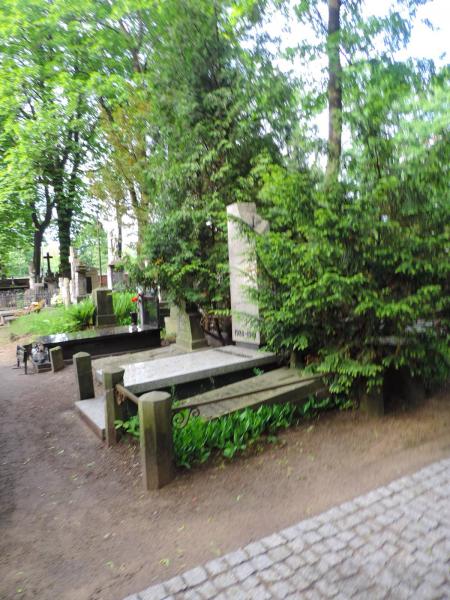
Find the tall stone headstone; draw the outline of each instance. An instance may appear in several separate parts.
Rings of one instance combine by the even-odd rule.
[[[230,274],[230,287],[232,322],[232,340],[238,344],[259,346],[261,341],[260,334],[255,325],[255,321],[259,316],[259,306],[251,297],[251,291],[257,289],[257,264],[254,245],[242,230],[241,222],[250,227],[258,234],[265,234],[269,228],[269,224],[258,215],[255,203],[235,203],[227,206],[228,226],[228,243]]]
[[[107,284],[110,289],[115,289],[124,283],[124,275],[123,268],[117,265],[121,259],[121,233],[117,225],[113,228],[108,230],[107,235],[108,262],[107,269]]]
[[[76,301],[78,302],[82,300],[86,297],[87,293],[87,279],[86,274],[87,268],[83,265],[79,264],[76,269],[75,274],[75,293]]]
[[[92,293],[94,304],[96,308],[96,326],[100,327],[103,326],[112,326],[116,325],[116,319],[113,308],[112,290],[105,288],[96,288]]]

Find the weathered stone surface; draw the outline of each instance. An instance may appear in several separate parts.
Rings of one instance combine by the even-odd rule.
[[[115,420],[124,420],[124,404],[119,405],[116,401],[115,396],[115,386],[118,384],[123,384],[123,380],[124,370],[120,368],[111,368],[103,370],[103,382],[105,390],[105,438],[108,446],[116,444],[120,438],[120,431],[115,426]]]
[[[172,304],[170,307],[170,316],[164,318],[165,329],[166,331],[166,336],[171,338],[177,336],[178,326],[178,317],[179,309],[176,305]]]
[[[260,345],[260,334],[253,321],[259,317],[259,308],[257,304],[250,296],[250,290],[257,288],[257,266],[253,245],[241,230],[241,222],[258,233],[263,234],[269,229],[268,223],[260,218],[256,212],[256,205],[252,203],[235,203],[227,206],[228,226],[228,245],[230,272],[230,289],[232,320],[232,340],[238,343]]]
[[[49,349],[49,353],[52,371],[55,372],[62,370],[65,366],[62,348],[59,346]]]
[[[172,403],[170,394],[166,392],[154,391],[143,395],[139,399],[140,443],[144,487],[148,490],[158,489],[173,480],[175,474],[172,432]],[[203,581],[207,578],[204,570],[199,568],[191,571],[186,574],[189,579],[185,581],[189,586],[195,578]]]
[[[276,362],[276,356],[271,353],[258,351],[254,349],[226,346],[224,347],[157,359],[138,363],[122,364],[125,370],[124,379],[126,387],[137,394],[208,378],[257,367]],[[96,372],[96,376],[101,382],[102,374],[101,369]]]
[[[450,597],[450,512],[447,493],[450,485],[450,458],[396,482],[300,523],[293,527],[250,544],[242,549],[210,562],[175,579],[178,585],[171,585],[172,579],[165,583],[168,595],[161,597],[168,600],[174,592],[177,599],[199,598],[256,599],[289,598],[293,600],[332,598],[336,600],[346,600],[350,598],[419,598],[425,600]],[[381,529],[371,526],[380,519],[380,515],[414,514],[406,529],[395,528],[396,518],[388,520]],[[383,507],[383,513],[371,512],[372,503],[381,501],[390,498],[389,504]],[[319,537],[310,549],[302,539],[307,535],[312,542],[311,532],[317,532]],[[442,495],[435,490],[443,490],[442,505],[435,500]],[[363,515],[362,519],[346,519],[353,515]],[[406,490],[410,493],[406,504],[403,496]],[[146,590],[160,592],[160,585]],[[342,528],[344,517],[347,524]],[[251,559],[238,562],[246,557]]]
[[[96,326],[110,326],[116,324],[116,319],[114,314],[113,305],[112,290],[105,288],[98,288],[92,291],[93,300],[96,310]]]
[[[79,400],[83,400],[95,397],[93,378],[91,358],[90,354],[85,352],[79,352],[73,356]]]
[[[176,344],[183,349],[187,351],[195,350],[200,348],[207,347],[207,342],[200,324],[200,314],[196,312],[187,312],[184,307],[178,307],[178,315],[176,339]]]

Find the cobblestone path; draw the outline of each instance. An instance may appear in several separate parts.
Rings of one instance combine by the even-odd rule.
[[[330,598],[342,600],[357,598],[370,600],[383,599],[404,599],[425,600],[450,598],[450,458],[434,464],[321,514],[283,530],[127,598],[126,600],[200,600],[212,598],[217,600],[318,599]]]

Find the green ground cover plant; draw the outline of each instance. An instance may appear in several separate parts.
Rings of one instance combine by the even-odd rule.
[[[326,410],[337,406],[336,402],[328,398],[319,400],[311,396],[305,404],[297,405],[292,403],[269,405],[263,405],[256,409],[245,409],[211,421],[206,421],[199,417],[191,417],[185,427],[180,428],[175,425],[173,429],[173,440],[176,465],[190,469],[193,465],[205,463],[214,454],[221,454],[228,459],[232,459],[235,455],[253,447],[259,441],[275,442],[277,432],[297,424],[302,420],[314,417],[319,410]],[[140,432],[138,415],[134,415],[125,420],[119,420],[115,422],[116,429],[121,429],[135,438],[139,438]]]

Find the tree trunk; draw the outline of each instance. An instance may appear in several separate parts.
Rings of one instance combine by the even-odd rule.
[[[65,200],[58,200],[57,203],[58,228],[59,248],[60,259],[59,270],[59,276],[71,278],[71,270],[69,258],[70,256],[71,234],[71,229],[72,211],[65,206]]]
[[[328,144],[328,158],[326,172],[327,180],[337,180],[339,174],[342,145],[342,68],[340,60],[340,18],[341,0],[328,0],[328,31],[327,40],[328,72],[329,76],[328,87],[329,125]]]
[[[33,268],[36,282],[40,282],[41,278],[41,262],[42,242],[45,228],[39,227],[35,228],[34,235],[33,260]]]
[[[115,204],[115,214],[116,218],[118,235],[117,242],[117,254],[119,259],[121,259],[123,254],[123,236],[122,221],[122,217],[120,203],[116,199]]]

